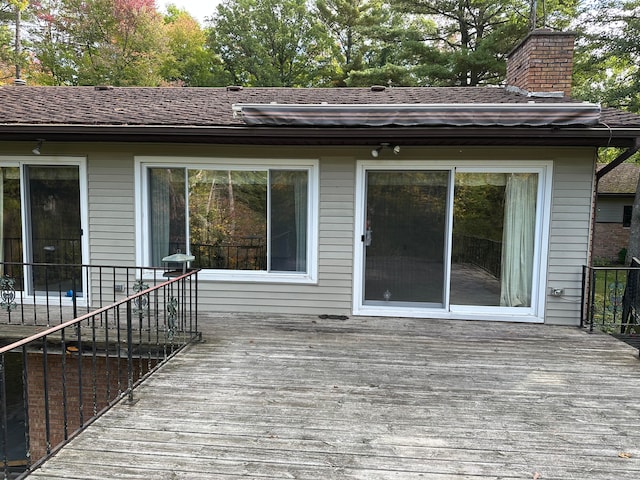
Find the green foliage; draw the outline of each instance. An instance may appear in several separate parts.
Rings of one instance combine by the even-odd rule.
[[[37,20],[33,31],[34,43],[33,50],[41,68],[43,82],[48,75],[52,84],[86,85],[107,84],[116,86],[139,85],[158,85],[162,80],[158,71],[167,53],[162,17],[155,11],[154,1],[136,0],[51,0],[41,2],[36,14]]]
[[[439,69],[436,83],[444,85],[471,86],[486,84],[498,84],[503,81],[505,73],[505,56],[526,34],[530,26],[529,19],[530,2],[521,0],[504,0],[500,2],[494,2],[487,0],[473,0],[462,2],[458,0],[402,0],[393,4],[408,15],[424,15],[431,19],[438,28],[424,40],[437,47],[440,55]],[[550,13],[541,19],[545,25],[560,29],[568,25],[578,2],[574,0],[566,1],[555,0],[546,2],[545,11]]]
[[[587,11],[582,12],[586,20],[579,25],[580,40],[576,53],[573,96],[590,101],[600,102],[604,105],[640,113],[640,0],[623,1],[617,0],[596,0]]]
[[[168,47],[170,52],[162,66],[160,73],[165,81],[174,85],[185,86],[212,86],[231,83],[224,72],[221,59],[206,47],[206,34],[195,19],[186,12],[170,4],[167,13],[164,18]]]
[[[213,26],[210,30],[209,44],[211,49],[219,53],[234,84],[253,86],[281,86],[306,87],[314,85],[329,85],[334,75],[334,65],[332,59],[332,46],[326,31],[317,19],[309,14],[305,0],[288,0],[284,1],[270,0],[228,0],[219,6],[213,18]]]

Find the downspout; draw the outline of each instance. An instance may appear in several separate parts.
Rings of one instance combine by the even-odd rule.
[[[590,246],[588,254],[588,265],[593,266],[593,244],[595,233],[596,223],[597,195],[599,182],[602,177],[627,160],[640,150],[640,137],[636,137],[633,145],[623,152],[611,162],[607,164],[599,170],[597,172],[596,170],[593,194],[591,222],[592,226],[590,236]]]
[[[587,261],[588,268],[593,266],[593,254],[596,223],[597,196],[599,180],[605,175],[628,159],[640,150],[640,137],[636,137],[633,145],[623,152],[611,162],[607,164],[602,168],[596,172],[592,195],[592,201],[591,224],[589,239],[589,247]],[[591,288],[591,274],[587,275],[588,269],[583,270],[583,297],[581,301],[581,315],[580,322],[582,327],[584,319],[584,311],[589,308],[589,301],[586,294]]]

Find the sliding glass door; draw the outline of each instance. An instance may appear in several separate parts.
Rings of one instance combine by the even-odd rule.
[[[540,161],[527,167],[498,165],[483,167],[465,165],[446,168],[421,169],[411,162],[389,162],[388,169],[376,162],[362,162],[358,180],[361,210],[357,217],[361,237],[356,248],[357,252],[354,311],[360,314],[376,314],[443,317],[488,318],[497,315],[511,315],[527,317],[534,321],[541,321],[545,300],[540,295],[544,275],[542,257],[543,244],[547,241],[550,186],[547,177],[551,166]]]
[[[445,256],[449,171],[367,171],[366,180],[366,225],[364,239],[365,270],[364,279],[364,303],[368,305],[418,305],[442,308],[444,302]]]

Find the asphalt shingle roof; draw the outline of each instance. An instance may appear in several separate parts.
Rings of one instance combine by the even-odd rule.
[[[612,195],[634,195],[636,191],[637,186],[640,175],[640,165],[632,163],[622,163],[604,175],[598,182],[598,193]],[[598,169],[602,168],[605,164],[599,164]]]
[[[365,88],[247,88],[238,90],[227,88],[172,88],[126,87],[121,88],[0,86],[0,124],[83,125],[236,126],[244,124],[242,118],[233,116],[232,105],[237,103],[328,104],[453,104],[463,103],[482,104],[576,102],[566,98],[534,98],[495,87],[408,87],[386,88],[381,91]],[[601,122],[612,128],[640,128],[640,116],[611,109],[602,109]]]

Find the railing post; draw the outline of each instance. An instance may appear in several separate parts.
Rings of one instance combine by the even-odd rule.
[[[595,303],[596,276],[596,270],[592,269],[590,277],[589,286],[589,330],[591,334],[594,330]]]
[[[72,282],[72,296],[73,314],[73,318],[77,318],[78,317],[77,312],[77,291],[76,287],[77,283],[76,280],[75,269],[73,269]]]
[[[127,385],[128,393],[128,401],[133,403],[133,354],[132,349],[133,345],[132,324],[132,309],[131,300],[127,301],[126,313],[127,343],[127,353],[128,359],[127,364],[128,387]]]
[[[5,374],[5,358],[4,354],[0,354],[0,408],[1,410],[0,421],[2,433],[1,437],[3,470],[5,480],[9,478],[8,447],[8,425],[7,404],[7,400],[5,382],[6,379]]]
[[[29,380],[28,367],[29,363],[27,351],[27,346],[26,344],[22,346],[22,372],[23,394],[23,402],[25,426],[25,451],[27,459],[27,467],[30,467],[31,463],[31,448],[30,425],[29,398]]]
[[[588,302],[587,297],[586,283],[587,267],[586,265],[583,265],[582,270],[582,293],[581,297],[580,320],[580,328],[584,328],[584,324],[585,304]]]

